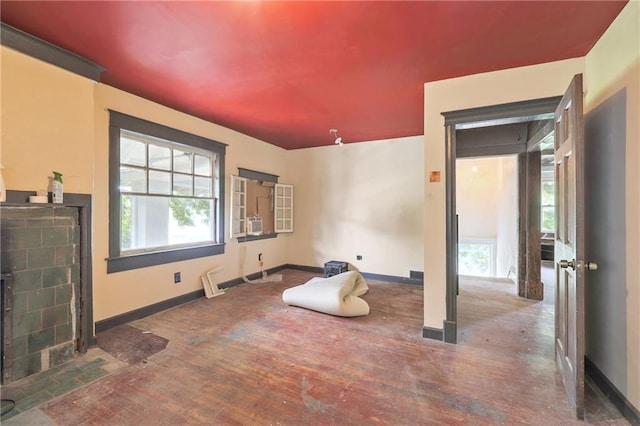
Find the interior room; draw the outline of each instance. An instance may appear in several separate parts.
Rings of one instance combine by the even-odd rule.
[[[640,422],[640,57],[640,2],[623,0],[585,2],[147,2],[3,1],[1,14],[0,269],[2,276],[2,424],[325,424],[526,423],[569,424],[573,422],[633,424]],[[518,148],[527,153],[531,142],[549,144],[531,160],[538,172],[538,191],[521,192],[521,158],[489,145],[487,158],[456,158],[461,123],[505,120],[516,129],[534,118]],[[541,235],[533,243],[559,283],[543,301],[528,296],[523,267],[521,203],[537,203]],[[479,285],[469,292],[455,292],[459,265],[454,218],[458,206],[460,244],[490,253],[487,268],[465,263],[473,273],[514,280],[515,295]],[[303,294],[303,303],[285,297],[287,290],[314,283],[341,292],[327,303],[325,291]],[[346,273],[357,281],[335,284]],[[357,312],[344,308],[350,302],[360,304]]]

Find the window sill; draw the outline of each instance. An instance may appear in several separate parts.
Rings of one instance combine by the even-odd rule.
[[[138,254],[129,256],[117,257],[107,259],[107,274],[112,273],[136,269],[163,264],[216,255],[224,254],[224,244],[215,244],[211,245],[177,249],[158,252]]]

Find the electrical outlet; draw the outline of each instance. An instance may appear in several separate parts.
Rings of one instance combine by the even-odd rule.
[[[174,283],[180,283],[181,281],[181,273],[179,272],[175,272],[174,275]]]
[[[356,258],[358,260],[362,260],[362,255],[357,255]]]

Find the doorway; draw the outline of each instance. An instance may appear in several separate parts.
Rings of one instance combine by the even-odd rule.
[[[445,143],[446,209],[446,317],[444,324],[444,342],[457,343],[457,296],[459,288],[458,277],[458,235],[456,199],[456,158],[507,155],[518,155],[518,191],[519,195],[518,246],[518,294],[526,296],[541,296],[540,269],[540,212],[541,152],[553,145],[553,116],[561,97],[554,97],[444,113],[446,139]]]

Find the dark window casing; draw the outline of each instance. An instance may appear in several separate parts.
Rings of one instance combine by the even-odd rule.
[[[109,110],[110,116],[109,139],[109,257],[107,261],[107,273],[111,273],[220,254],[224,254],[224,210],[225,154],[227,145],[216,141],[114,111]],[[120,163],[120,132],[123,129],[167,140],[213,152],[217,157],[217,169],[214,173],[218,178],[218,190],[219,196],[214,207],[216,215],[215,243],[184,248],[168,249],[153,252],[122,256],[120,252],[120,196],[119,185],[120,175],[119,171]]]

